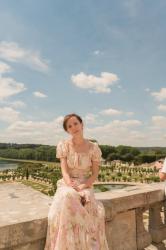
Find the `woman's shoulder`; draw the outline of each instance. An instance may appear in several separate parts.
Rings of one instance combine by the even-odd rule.
[[[64,139],[60,140],[57,144],[57,147],[59,145],[63,146],[64,145],[65,146],[69,144],[69,139]]]
[[[88,141],[90,146],[93,147],[99,146],[98,145],[98,143],[96,141],[86,140]]]
[[[95,151],[99,149],[99,146],[97,142],[95,141],[88,140],[89,146],[89,151],[93,153],[93,152],[97,152]]]
[[[67,157],[68,151],[68,146],[67,142],[68,144],[67,140],[63,139],[65,140],[60,140],[57,145],[56,151],[56,155],[58,157],[56,158]]]

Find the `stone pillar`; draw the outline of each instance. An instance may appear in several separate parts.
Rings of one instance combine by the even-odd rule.
[[[144,207],[141,208],[137,208],[136,211],[136,232],[137,236],[136,234],[137,242],[137,248],[138,250],[142,250],[143,249],[151,244],[152,240],[151,236],[147,230],[145,229],[143,221],[143,213],[148,209]]]
[[[165,250],[166,249],[163,243],[162,242],[166,237],[166,224],[162,222],[161,214],[163,203],[161,202],[159,202],[150,207],[149,214],[149,230],[151,234],[153,243],[157,248],[157,249],[161,250]]]
[[[136,233],[135,214],[135,210],[129,210],[131,211],[127,211],[120,213],[116,214],[116,215],[111,221],[107,221],[106,224],[106,233],[110,250],[137,250],[136,241]]]

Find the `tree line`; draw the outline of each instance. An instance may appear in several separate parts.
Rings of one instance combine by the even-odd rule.
[[[102,156],[104,160],[108,161],[108,162],[116,160],[120,160],[124,162],[132,162],[135,164],[150,163],[162,158],[166,158],[166,149],[165,147],[155,148],[145,147],[147,148],[140,148],[122,145],[117,146],[103,145],[99,145],[102,152]],[[35,160],[42,161],[58,162],[59,161],[56,157],[56,146],[45,145],[35,144],[24,144],[0,143],[0,157],[6,158],[17,159]]]

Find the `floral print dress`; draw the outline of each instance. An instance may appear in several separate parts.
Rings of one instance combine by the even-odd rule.
[[[57,189],[52,202],[48,215],[48,224],[46,242],[44,250],[109,250],[105,234],[105,213],[103,204],[95,199],[93,187],[87,188],[79,192],[69,186],[67,186],[62,177],[57,183]],[[67,159],[68,171],[71,178],[78,184],[82,183],[90,176],[92,163],[94,161],[100,162],[101,158],[101,151],[97,144],[89,141],[89,150],[85,153],[79,153],[75,151],[71,139],[69,140],[60,141],[57,146],[57,158],[66,157]],[[83,198],[85,202],[81,202]]]

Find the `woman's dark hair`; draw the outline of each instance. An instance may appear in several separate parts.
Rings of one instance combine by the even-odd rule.
[[[63,123],[63,127],[66,132],[67,130],[67,124],[68,120],[72,117],[76,117],[82,125],[82,122],[83,124],[82,118],[78,115],[74,113],[73,113],[66,115],[64,118]]]

